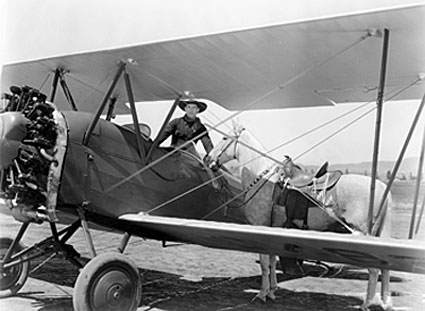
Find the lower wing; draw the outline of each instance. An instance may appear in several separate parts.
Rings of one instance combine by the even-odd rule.
[[[362,267],[369,267],[425,274],[425,243],[421,241],[392,239],[323,232],[244,225],[176,218],[153,216],[138,214],[121,215],[120,219],[127,221],[133,226],[147,233],[150,237],[155,236],[165,237],[170,240],[196,244],[210,247],[266,254],[272,254],[289,257],[349,264]]]

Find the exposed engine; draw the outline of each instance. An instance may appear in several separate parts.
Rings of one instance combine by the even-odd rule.
[[[46,96],[37,90],[27,86],[19,87],[11,86],[11,94],[2,94],[2,101],[6,104],[0,114],[0,158],[1,182],[0,195],[9,203],[14,217],[21,221],[34,221],[39,222],[50,218],[46,212],[46,208],[48,204],[48,188],[50,169],[52,165],[58,165],[55,155],[57,151],[55,147],[58,136],[58,125],[55,119],[55,107],[46,101]]]

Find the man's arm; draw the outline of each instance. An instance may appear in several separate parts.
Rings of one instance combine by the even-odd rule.
[[[157,139],[158,141],[158,146],[163,142],[170,136],[175,132],[178,120],[179,119],[174,119],[168,123],[164,129],[160,134]]]
[[[201,141],[205,150],[207,154],[209,154],[211,150],[212,150],[214,146],[210,137],[205,127],[204,128],[205,134],[201,136]]]

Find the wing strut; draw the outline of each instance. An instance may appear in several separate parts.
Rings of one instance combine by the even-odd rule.
[[[144,146],[141,141],[141,135],[139,125],[135,103],[132,89],[129,75],[127,71],[125,71],[124,75],[124,79],[126,87],[127,93],[128,98],[131,109],[132,118],[136,135],[136,140],[143,167],[145,164],[145,153]]]
[[[59,76],[59,77],[63,92],[67,100],[71,107],[74,111],[78,111],[77,107],[70,91],[64,77],[65,76],[65,72],[62,70],[61,69]]]
[[[50,102],[54,103],[54,101],[56,93],[58,81],[60,73],[60,70],[56,68],[54,77],[53,79],[51,92],[50,97]]]
[[[147,155],[147,161],[149,161],[152,153],[157,147],[159,143],[158,138],[160,137],[166,126],[169,122],[175,110],[179,103],[182,96],[180,94],[175,100],[172,106],[169,111],[167,116],[162,125]]]
[[[49,97],[50,102],[54,103],[55,98],[58,84],[60,80],[60,82],[62,89],[63,93],[65,96],[69,104],[74,111],[78,111],[77,107],[71,93],[64,77],[66,73],[63,69],[57,68],[55,71],[54,77],[52,83],[52,87],[51,91],[50,98]]]
[[[112,119],[115,106],[117,98],[118,97],[112,97],[110,100],[106,117],[106,120],[109,121]]]
[[[373,217],[375,189],[377,172],[378,158],[380,137],[381,127],[382,111],[385,83],[387,65],[389,42],[389,29],[384,29],[384,34],[382,55],[380,76],[378,92],[377,97],[377,109],[375,131],[374,146],[372,168],[371,176],[370,195],[369,203],[368,220],[368,233],[371,234],[373,226]]]
[[[125,68],[125,63],[121,61],[120,61],[118,65],[118,68],[114,77],[114,78],[111,83],[108,90],[105,94],[105,95],[92,120],[92,121],[86,131],[83,141],[83,145],[87,146],[88,143],[92,133],[105,107],[121,76]]]
[[[390,191],[392,184],[395,179],[397,173],[403,159],[411,138],[419,120],[425,105],[425,93],[424,95],[415,116],[408,133],[397,160],[392,171],[392,173],[384,193],[377,213],[379,218],[382,213],[383,207],[386,199]],[[378,218],[375,222],[372,234],[380,229],[380,224],[383,220]]]
[[[109,100],[110,104],[107,113],[106,119],[108,120],[112,119],[113,109],[115,105],[116,98],[111,96],[122,74],[124,73],[124,81],[127,93],[127,97],[130,105],[133,123],[136,136],[136,140],[139,154],[141,159],[142,164],[145,165],[146,160],[144,147],[141,141],[141,136],[133,92],[131,84],[130,77],[126,69],[126,63],[122,61],[118,62],[118,67],[114,77],[109,87],[90,124],[85,133],[83,141],[83,145],[87,145],[93,131],[96,126],[99,119],[104,110],[106,105]]]
[[[415,218],[417,210],[417,205],[420,191],[420,187],[422,178],[422,172],[424,160],[425,146],[425,126],[424,129],[423,138],[419,161],[417,173],[416,184],[414,200],[412,212],[408,239],[412,239],[413,237]],[[416,229],[416,233],[418,233],[419,229],[420,218],[422,217],[423,209],[422,209],[418,219],[418,224]]]

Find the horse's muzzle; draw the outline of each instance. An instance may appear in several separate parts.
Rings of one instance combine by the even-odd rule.
[[[218,171],[220,167],[217,161],[211,161],[208,166],[209,166],[210,169],[214,171]]]
[[[210,156],[208,155],[206,155],[203,160],[205,165],[209,168],[214,171],[217,171],[219,168],[218,160],[212,160]]]

